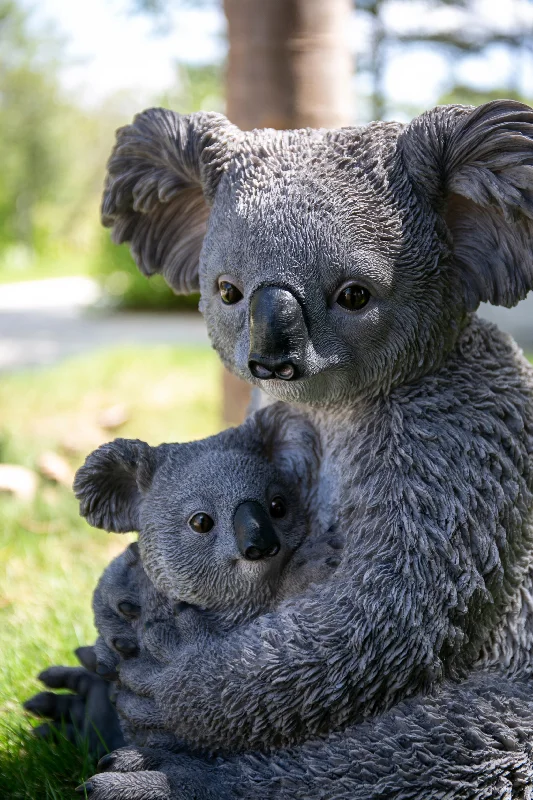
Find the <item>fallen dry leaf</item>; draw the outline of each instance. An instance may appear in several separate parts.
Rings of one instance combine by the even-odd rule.
[[[94,423],[90,423],[86,420],[81,420],[74,426],[63,434],[60,438],[59,445],[60,449],[68,455],[76,457],[85,456],[104,442],[106,437],[101,428]]]
[[[37,490],[38,478],[36,473],[30,469],[19,465],[4,464],[0,464],[0,492],[11,494],[18,499],[30,502],[34,499]]]
[[[97,422],[102,429],[108,431],[113,431],[123,426],[128,421],[130,416],[126,405],[121,403],[112,406],[105,409],[98,415]]]
[[[64,526],[57,522],[39,522],[35,520],[23,519],[21,521],[21,526],[30,533],[41,535],[51,535],[60,533],[64,530]]]
[[[46,478],[71,489],[74,476],[74,471],[68,462],[60,455],[52,451],[46,451],[40,455],[37,462],[37,466],[41,474]]]

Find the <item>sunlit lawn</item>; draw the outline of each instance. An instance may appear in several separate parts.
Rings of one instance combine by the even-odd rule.
[[[127,538],[96,531],[79,518],[75,499],[67,488],[41,478],[37,499],[31,506],[0,495],[0,800],[72,798],[74,786],[93,771],[93,765],[66,742],[52,748],[28,734],[29,724],[20,708],[20,702],[41,688],[34,676],[47,664],[74,663],[73,647],[94,641],[90,604],[91,592],[102,569],[125,546]],[[50,450],[67,457],[74,470],[91,448],[117,435],[144,439],[152,443],[203,437],[219,430],[219,361],[207,348],[185,349],[162,347],[149,349],[122,349],[71,360],[52,369],[4,377],[0,381],[0,461],[34,467],[43,451]],[[125,403],[129,420],[116,432],[105,432],[97,426],[100,412],[118,403]]]

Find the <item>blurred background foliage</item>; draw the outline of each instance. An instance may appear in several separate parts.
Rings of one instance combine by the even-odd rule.
[[[111,148],[116,128],[131,118],[132,97],[118,93],[93,108],[82,107],[62,90],[58,70],[66,57],[63,42],[50,28],[36,28],[31,23],[31,13],[14,0],[0,0],[0,150],[2,165],[0,172],[0,282],[84,274],[93,275],[99,280],[109,302],[125,308],[197,308],[198,297],[176,297],[158,277],[149,282],[139,274],[126,248],[112,246],[108,232],[101,230],[98,215],[105,164]],[[153,98],[153,104],[188,112],[206,108],[222,110],[222,65],[189,65],[176,63],[175,89]]]
[[[97,276],[108,302],[123,308],[196,308],[197,298],[176,298],[160,280],[146,281],[136,270],[126,249],[110,244],[108,232],[100,230],[98,213],[104,168],[116,128],[131,118],[134,99],[125,89],[88,108],[63,89],[59,73],[68,58],[66,44],[49,25],[35,22],[33,9],[18,0],[0,0],[0,149],[2,165],[0,172],[0,282],[80,274]],[[459,68],[464,59],[501,47],[516,64],[533,49],[533,35],[528,26],[507,24],[504,28],[476,16],[476,0],[428,0],[421,4],[420,21],[413,27],[398,24],[398,0],[358,0],[354,27],[363,32],[363,42],[357,49],[357,120],[402,115],[406,118],[422,110],[415,104],[399,104],[387,95],[385,76],[387,61],[397,53],[427,46],[439,52],[449,66],[444,93],[433,102],[480,103],[499,95],[525,99],[511,69],[507,83],[483,91],[464,80]],[[224,63],[194,64],[180,62],[177,52],[174,89],[152,98],[150,102],[189,112],[201,109],[224,110],[223,85]],[[130,13],[149,15],[156,27],[170,25],[168,11],[177,5],[202,9],[222,6],[215,0],[131,0]],[[452,9],[455,15],[444,18],[441,12]]]

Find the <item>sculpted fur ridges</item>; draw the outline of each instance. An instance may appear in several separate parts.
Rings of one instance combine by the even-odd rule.
[[[510,219],[527,219],[529,208],[521,164],[529,175],[532,112],[523,105],[503,100],[479,110],[439,108],[405,127],[383,124],[337,132],[257,132],[242,141],[215,194],[199,271],[203,308],[214,345],[231,369],[282,399],[305,405],[321,435],[328,492],[335,485],[334,501],[349,539],[343,560],[332,581],[299,602],[297,617],[290,605],[231,635],[195,668],[193,656],[168,669],[153,695],[181,736],[198,747],[237,749],[276,746],[336,728],[432,684],[447,673],[460,675],[472,668],[487,638],[505,614],[524,575],[530,550],[532,375],[502,334],[469,315],[476,286],[476,301],[517,302],[531,276],[531,252],[522,269],[525,279],[516,281],[512,264],[479,262],[479,230],[509,238],[522,232]],[[304,380],[260,382],[250,375],[250,299],[261,286],[281,283],[296,296],[305,322],[293,346]],[[356,317],[327,310],[324,298],[347,275],[373,283],[374,307]],[[243,289],[244,299],[234,307],[221,304],[216,282],[222,263]],[[470,232],[455,232],[452,207],[456,199],[473,205]],[[214,678],[224,685],[223,704],[208,702]],[[124,672],[135,690],[135,664]],[[332,660],[324,659],[319,642],[325,643]],[[503,141],[510,143],[508,156],[500,155]],[[509,274],[504,293],[500,273]],[[185,728],[193,718],[198,729]]]
[[[116,532],[139,530],[139,541],[110,563],[99,582],[93,600],[97,630],[110,651],[106,652],[100,640],[96,646],[98,663],[116,667],[113,650],[130,657],[151,639],[150,652],[165,664],[177,658],[172,645],[199,644],[202,634],[222,634],[303,591],[311,584],[327,579],[338,562],[343,540],[324,519],[315,507],[320,448],[318,438],[309,421],[281,402],[256,412],[245,424],[202,441],[153,447],[137,440],[116,439],[90,454],[76,475],[74,487],[81,513],[92,525]],[[156,654],[155,629],[161,629],[163,643]],[[206,531],[196,530],[190,522],[198,516]],[[125,603],[138,609],[137,614],[121,610]],[[198,619],[194,626],[192,611]],[[181,610],[174,616],[175,605]]]
[[[329,796],[357,797],[360,786],[379,786],[379,768],[362,773],[357,760],[361,720],[373,732],[400,707],[405,709],[406,744],[431,736],[430,725],[416,720],[437,702],[439,720],[448,720],[454,696],[465,703],[473,731],[484,729],[490,714],[473,688],[478,668],[502,671],[487,693],[495,707],[521,688],[504,676],[526,661],[531,648],[528,597],[531,585],[533,497],[533,373],[509,339],[473,314],[481,301],[513,306],[533,287],[533,250],[531,246],[531,163],[533,155],[533,110],[522,104],[502,99],[478,108],[440,107],[403,126],[388,122],[337,131],[254,132],[219,137],[220,119],[213,123],[218,155],[225,163],[215,190],[200,178],[199,204],[209,221],[198,261],[173,259],[183,240],[185,223],[179,207],[168,217],[165,196],[134,218],[128,201],[106,219],[136,251],[147,241],[154,252],[150,231],[164,215],[165,227],[158,230],[157,259],[150,261],[178,291],[199,281],[202,309],[213,345],[229,369],[310,419],[320,436],[322,457],[316,500],[335,509],[347,539],[340,564],[330,580],[203,648],[188,648],[177,662],[159,669],[137,658],[121,667],[120,711],[141,727],[161,713],[169,730],[195,750],[233,754],[227,763],[240,764],[242,781],[232,796],[255,797],[254,771],[246,772],[247,756],[235,761],[235,752],[262,751],[261,787],[276,786],[279,799],[296,796],[278,779],[289,747],[291,768],[317,772],[304,797],[323,797],[321,768],[306,759],[310,747],[321,765],[341,770],[343,787]],[[447,781],[452,798],[526,796],[532,775],[529,744],[505,738],[508,755],[502,761],[491,749],[485,771],[499,770],[498,780],[480,792],[474,778],[479,752],[475,736],[462,738],[461,765],[451,744],[438,778],[428,765],[425,793]],[[141,158],[126,166],[143,180],[162,173],[155,153],[161,145],[157,127],[150,127],[151,147],[147,152],[138,119],[127,131]],[[134,791],[141,751],[130,775],[99,776],[96,798],[148,797]],[[154,758],[156,782],[165,775],[171,798],[185,797],[186,756],[180,756],[176,773],[166,758]],[[405,752],[388,726],[377,739],[373,757],[379,766],[382,753]],[[364,287],[365,305],[349,311],[338,302],[344,286]],[[520,726],[530,707],[509,704],[509,727]],[[218,287],[222,275],[239,291],[225,304]],[[403,797],[401,766],[389,779]],[[448,677],[466,679],[464,690],[441,682]],[[109,184],[103,204],[115,205],[115,184]],[[461,738],[461,722],[456,717],[449,734]],[[453,784],[458,769],[472,779]],[[191,776],[197,776],[198,762],[190,759]],[[147,111],[141,119],[154,120],[159,112]],[[173,125],[186,124],[175,114]],[[178,141],[176,159],[184,157]]]

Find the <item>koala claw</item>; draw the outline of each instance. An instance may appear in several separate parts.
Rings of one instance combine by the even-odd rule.
[[[125,618],[129,620],[133,620],[138,619],[141,614],[142,610],[140,606],[126,601],[121,601],[123,602],[119,602],[117,607],[120,612]]]
[[[79,646],[74,652],[82,666],[90,672],[96,672],[97,662],[94,646]]]
[[[114,764],[115,764],[116,758],[113,753],[108,753],[101,758],[98,762],[97,767],[97,772],[99,773],[109,771],[111,771]]]
[[[84,796],[90,795],[92,793],[93,789],[93,784],[89,781],[85,783],[80,785],[75,788],[75,792],[79,794],[84,794]]]
[[[139,653],[139,648],[137,642],[133,642],[125,638],[121,637],[118,637],[113,640],[112,644],[116,651],[125,658],[131,658]]]
[[[110,669],[107,665],[101,663],[97,663],[96,670],[96,674],[105,680],[111,682],[117,680],[118,676],[118,672],[114,669]]]

